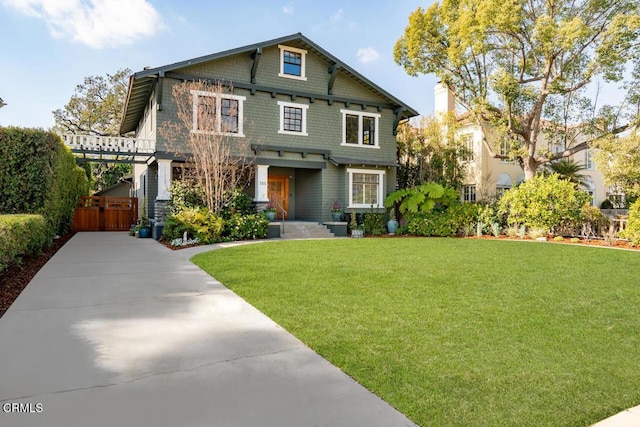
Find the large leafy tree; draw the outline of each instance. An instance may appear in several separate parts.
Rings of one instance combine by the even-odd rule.
[[[531,179],[540,165],[569,156],[588,147],[591,141],[620,132],[637,124],[638,81],[623,82],[631,68],[640,69],[640,50],[638,46],[640,21],[638,0],[580,0],[571,2],[552,0],[444,0],[426,9],[419,8],[411,14],[403,36],[397,41],[394,51],[395,60],[411,75],[434,73],[454,94],[457,102],[468,110],[471,118],[484,130],[486,146],[494,157],[511,159],[519,162],[527,179]],[[585,91],[600,82],[619,82],[629,95],[619,105],[602,107],[596,112],[596,102],[585,96]],[[488,141],[486,136],[491,127],[504,140]],[[499,146],[505,139],[510,143],[510,153],[500,153]],[[628,109],[630,101],[636,103],[636,109]]]
[[[77,85],[74,93],[69,101],[63,108],[53,111],[56,130],[63,133],[83,134],[101,136],[118,136],[125,101],[128,88],[128,77],[132,72],[128,69],[120,69],[116,73],[103,76],[93,76],[85,77],[83,83]],[[98,191],[117,183],[121,177],[131,172],[131,166],[126,164],[119,164],[107,162],[90,162],[90,176],[94,189]]]
[[[453,138],[456,127],[455,120],[450,120],[450,116],[445,118],[445,123],[432,117],[424,117],[417,126],[412,126],[408,121],[399,125],[397,136],[398,178],[398,184],[400,188],[407,188],[423,184],[427,182],[433,182],[456,189],[461,189],[468,165],[462,160],[469,156],[468,150]],[[454,144],[446,141],[456,141]]]

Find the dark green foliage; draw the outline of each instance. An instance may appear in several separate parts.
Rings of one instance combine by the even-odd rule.
[[[21,213],[44,214],[52,235],[66,232],[70,228],[74,208],[79,196],[88,194],[88,183],[84,170],[76,165],[73,155],[56,134],[37,129],[0,128],[0,159],[3,166],[0,170],[0,213]]]
[[[477,223],[479,215],[479,209],[478,205],[469,203],[455,203],[442,210],[434,210],[430,212],[417,214],[412,217],[408,225],[408,230],[410,234],[422,236],[435,236],[446,237],[453,236],[460,233],[466,227],[472,226]]]
[[[0,215],[0,273],[9,265],[20,261],[21,256],[35,254],[45,247],[50,246],[52,241],[50,233],[46,222],[43,216],[39,215]]]
[[[249,215],[254,213],[253,201],[252,197],[240,189],[233,190],[227,199],[228,200],[223,207],[221,214],[226,220],[235,214],[245,215]]]
[[[245,215],[235,214],[225,221],[224,232],[225,240],[237,241],[242,240],[247,240],[265,238],[267,235],[269,221],[264,214],[257,214]]]
[[[364,230],[366,234],[374,235],[375,236],[383,234],[385,231],[385,215],[381,213],[371,212],[364,214]]]

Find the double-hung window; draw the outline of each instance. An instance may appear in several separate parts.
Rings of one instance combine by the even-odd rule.
[[[343,109],[341,112],[343,117],[342,124],[342,145],[349,146],[358,146],[379,148],[378,131],[380,114],[367,113]]]
[[[476,186],[474,185],[467,185],[463,186],[463,201],[466,202],[472,203],[476,201]]]
[[[297,79],[302,80],[306,80],[306,57],[307,51],[302,49],[281,45],[279,45],[280,53],[280,71],[278,75],[282,77]]]
[[[347,169],[349,176],[349,208],[368,208],[372,206],[375,208],[381,208],[383,200],[383,187],[385,172],[383,171],[362,169]]]
[[[219,93],[193,90],[191,93],[193,100],[193,125],[192,132],[213,133],[243,137],[243,103],[246,97]]]
[[[474,139],[472,133],[468,133],[461,136],[461,143],[464,150],[462,157],[462,161],[473,161],[475,152],[474,147]]]
[[[307,128],[306,124],[307,112],[309,105],[278,101],[280,112],[280,124],[279,133],[295,135],[307,136]]]

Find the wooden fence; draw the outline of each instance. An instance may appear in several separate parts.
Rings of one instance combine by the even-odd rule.
[[[138,203],[137,198],[133,197],[82,196],[78,203],[74,213],[72,228],[75,231],[128,231],[132,224],[136,224],[138,213]]]

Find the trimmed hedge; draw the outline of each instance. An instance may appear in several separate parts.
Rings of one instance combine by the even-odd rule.
[[[41,214],[45,217],[50,235],[63,234],[70,229],[75,206],[79,197],[89,193],[89,183],[83,169],[76,165],[73,155],[57,134],[39,129],[26,129],[14,127],[0,128],[0,160],[3,166],[0,170],[0,214]]]
[[[51,245],[52,241],[51,235],[46,221],[42,215],[28,214],[13,214],[11,215],[0,215],[0,273],[11,264],[20,262],[22,256],[35,254],[41,251],[45,247]]]

